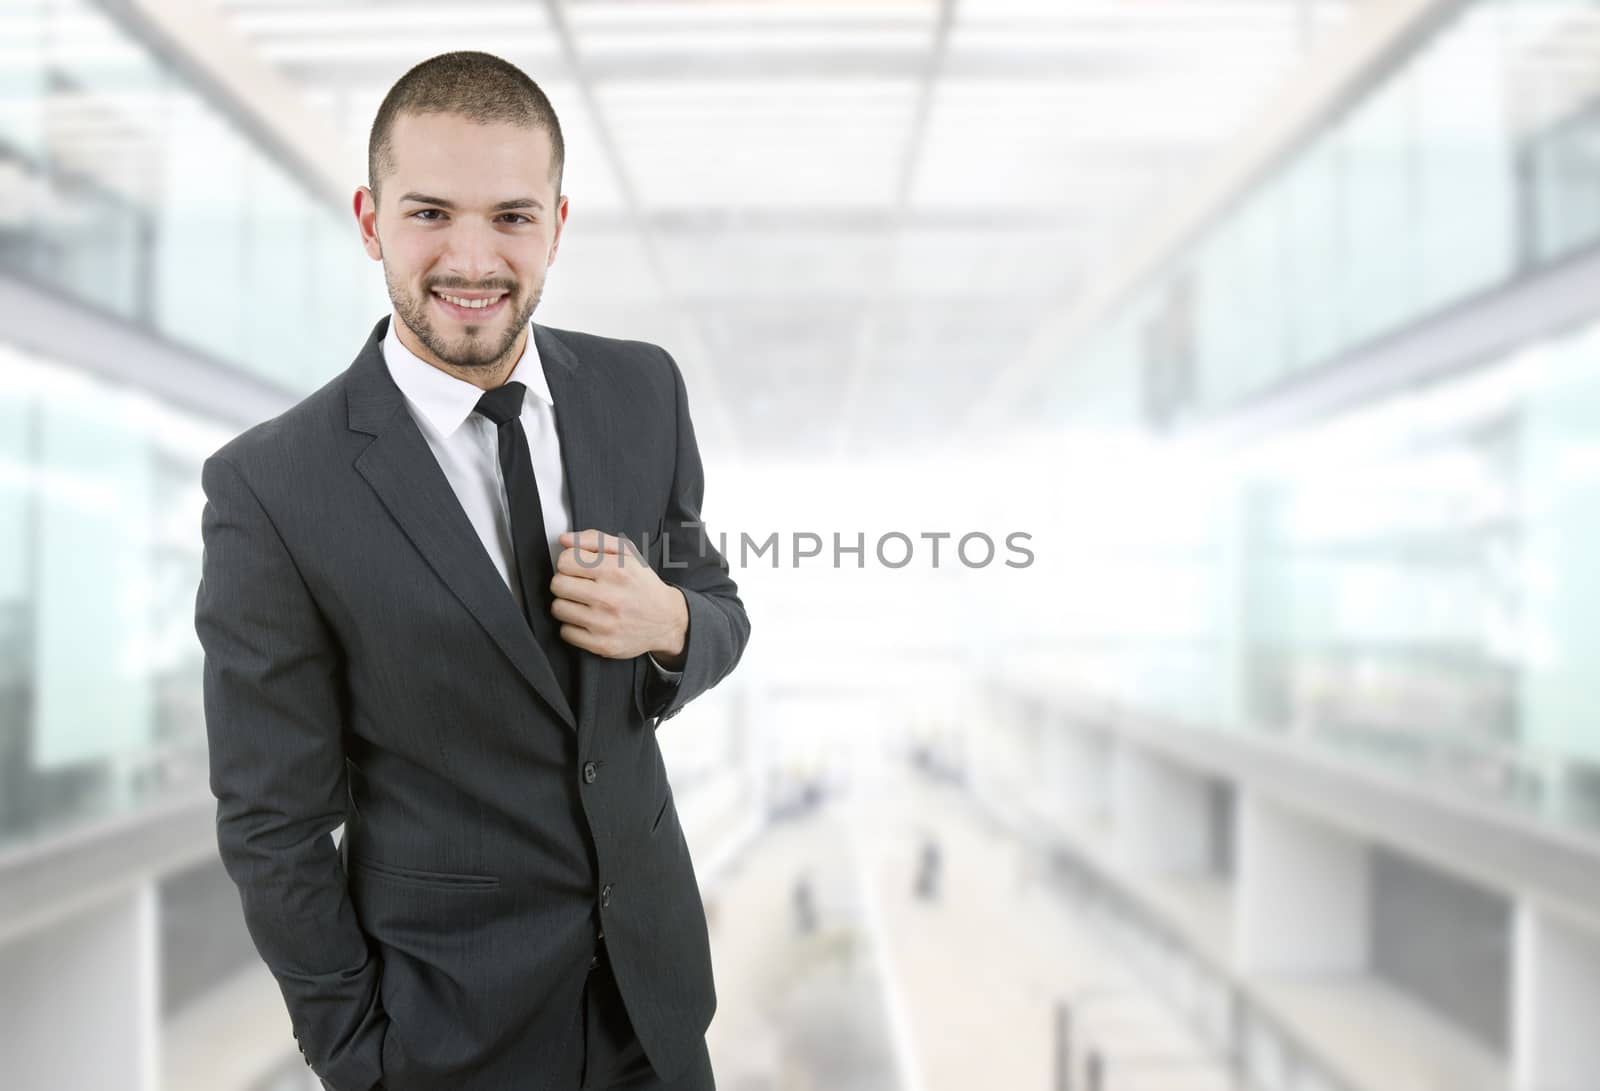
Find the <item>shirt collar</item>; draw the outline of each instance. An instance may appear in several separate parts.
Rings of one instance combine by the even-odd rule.
[[[449,436],[472,414],[485,391],[422,360],[405,347],[395,332],[399,317],[392,315],[382,346],[385,361],[391,376],[404,395],[440,434]],[[530,321],[524,351],[507,380],[522,382],[527,389],[524,405],[528,396],[536,397],[553,407],[553,400],[542,366]]]

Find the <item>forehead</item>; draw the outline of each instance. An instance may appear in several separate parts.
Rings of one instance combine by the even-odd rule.
[[[486,200],[503,200],[508,191],[543,193],[553,189],[551,163],[553,150],[549,135],[542,127],[527,127],[501,122],[482,124],[459,114],[436,113],[406,114],[396,117],[390,136],[392,171],[384,186],[397,183],[407,189],[469,201],[479,196]]]

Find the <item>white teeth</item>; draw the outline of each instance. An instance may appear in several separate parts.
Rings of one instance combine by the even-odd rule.
[[[438,291],[440,297],[458,306],[473,309],[480,309],[498,302],[501,296],[483,299],[471,300],[453,296]]]

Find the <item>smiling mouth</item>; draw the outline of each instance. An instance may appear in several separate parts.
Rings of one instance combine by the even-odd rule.
[[[496,313],[501,309],[509,295],[509,292],[461,294],[432,289],[429,294],[449,313],[458,318],[467,319],[480,319]]]

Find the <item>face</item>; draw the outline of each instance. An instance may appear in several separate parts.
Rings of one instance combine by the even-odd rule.
[[[396,333],[406,347],[426,361],[487,388],[497,385],[522,354],[529,320],[541,296],[546,270],[554,262],[568,202],[557,194],[551,167],[552,143],[543,128],[477,123],[457,114],[405,114],[396,119],[392,131],[393,170],[380,179],[381,205],[365,185],[355,192],[354,207],[369,257],[382,261],[389,295],[401,324]]]

